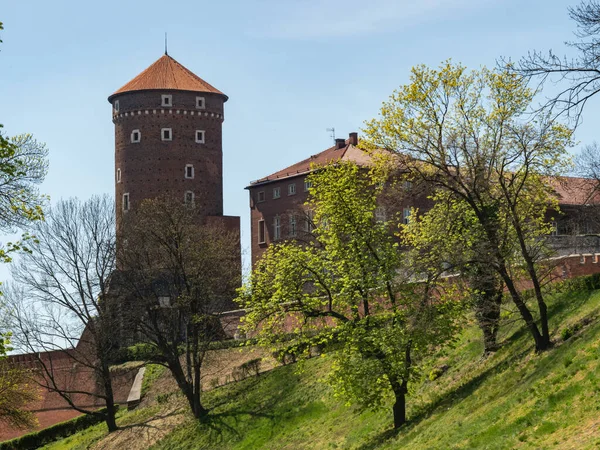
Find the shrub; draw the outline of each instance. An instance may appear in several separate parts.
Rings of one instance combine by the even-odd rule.
[[[0,443],[0,450],[26,450],[39,448],[49,443],[69,436],[103,421],[103,418],[96,415],[83,415],[72,419],[58,423],[44,429],[7,441]],[[99,413],[105,412],[105,408],[96,411]]]

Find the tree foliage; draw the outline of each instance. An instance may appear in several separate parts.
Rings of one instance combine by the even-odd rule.
[[[571,144],[571,130],[543,115],[532,118],[524,117],[534,95],[523,79],[508,70],[482,70],[469,72],[462,66],[446,62],[438,70],[420,66],[413,68],[410,84],[400,87],[381,108],[380,117],[367,123],[367,147],[382,147],[397,152],[409,172],[430,184],[438,195],[449,196],[455,208],[465,208],[476,227],[469,226],[475,235],[482,234],[485,245],[477,250],[502,278],[516,307],[529,328],[538,351],[550,346],[547,313],[542,290],[544,276],[538,262],[548,256],[544,238],[551,230],[546,215],[559,207],[548,179],[559,174],[569,165],[566,150]],[[540,318],[538,323],[517,286],[524,275],[533,288]]]
[[[394,426],[399,427],[406,422],[405,400],[409,383],[417,372],[425,357],[442,345],[452,342],[456,329],[457,305],[448,294],[452,286],[438,290],[437,273],[428,273],[423,281],[415,282],[414,273],[391,231],[394,221],[375,221],[377,200],[385,185],[386,173],[377,169],[367,173],[352,163],[340,163],[314,171],[308,178],[312,185],[307,207],[314,211],[313,239],[305,243],[287,241],[271,245],[254,269],[250,281],[241,292],[240,304],[247,309],[244,327],[250,333],[257,332],[262,343],[268,345],[286,340],[291,331],[301,340],[321,344],[335,344],[340,348],[334,355],[335,363],[329,379],[337,394],[364,407],[380,407],[393,397]]]

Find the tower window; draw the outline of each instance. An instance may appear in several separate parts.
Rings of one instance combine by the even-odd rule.
[[[279,215],[274,216],[273,229],[273,240],[279,240],[281,237],[281,220]]]
[[[113,105],[115,112],[119,112],[119,100],[115,100],[114,104]]]
[[[119,183],[121,182],[121,170],[119,167],[116,172],[116,182]]]
[[[288,185],[288,195],[295,195],[296,193],[296,187],[295,183],[292,183]]]
[[[265,223],[262,219],[258,221],[258,243],[263,245],[266,241]]]
[[[129,193],[125,193],[123,194],[122,203],[122,208],[124,212],[129,211],[130,208]]]
[[[131,142],[134,143],[139,143],[141,140],[141,132],[137,129],[135,130],[133,130],[131,134]]]
[[[193,179],[194,177],[194,166],[190,164],[189,164],[185,166],[185,178],[188,179]]]
[[[274,188],[273,189],[273,199],[281,198],[280,197],[280,188],[278,187]]]
[[[162,95],[161,98],[161,106],[166,107],[171,107],[172,105],[172,95]]]
[[[189,207],[193,207],[194,205],[194,193],[191,191],[186,191],[184,197],[184,201],[185,205]]]
[[[205,143],[205,131],[203,130],[196,130],[196,132],[195,139],[196,143]]]
[[[171,141],[172,139],[172,129],[170,128],[165,128],[161,129],[161,139],[164,141]]]
[[[264,202],[265,200],[265,192],[263,191],[259,191],[257,194],[257,202]]]
[[[199,109],[205,109],[205,98],[203,97],[196,97],[196,108]]]

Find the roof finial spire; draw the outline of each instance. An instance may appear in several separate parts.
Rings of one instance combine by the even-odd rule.
[[[165,55],[168,55],[167,42],[167,32],[165,32]]]

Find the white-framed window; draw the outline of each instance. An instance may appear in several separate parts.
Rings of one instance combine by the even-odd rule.
[[[114,105],[113,103],[114,110],[115,112],[119,112],[120,105],[119,104],[119,100],[115,100]]]
[[[199,109],[205,109],[205,98],[203,97],[196,97],[196,108]]]
[[[580,255],[580,264],[585,264],[586,260],[586,259],[585,255],[581,254],[583,255]]]
[[[378,222],[383,222],[387,221],[386,210],[384,206],[378,206],[375,210],[375,220]]]
[[[162,141],[172,141],[172,129],[170,128],[162,128],[161,131],[161,137]]]
[[[289,236],[292,237],[296,237],[297,233],[297,232],[296,223],[297,225],[296,219],[296,215],[292,214],[289,217]]]
[[[273,240],[277,240],[281,239],[281,219],[279,215],[274,216],[273,225]]]
[[[131,132],[131,143],[139,143],[141,140],[141,133],[139,129],[136,129]]]
[[[171,306],[170,297],[166,296],[162,296],[158,297],[159,306],[162,308],[167,308]]]
[[[264,202],[265,200],[265,191],[259,191],[257,194],[257,202]]]
[[[273,199],[276,199],[280,198],[280,187],[275,187],[277,188],[273,188]]]
[[[265,221],[261,218],[258,222],[258,243],[263,245],[266,241],[266,234]]]
[[[313,231],[314,227],[314,211],[308,208],[305,212],[304,228],[306,232],[310,233]]]
[[[116,182],[119,183],[121,182],[121,169],[119,168],[117,168],[116,173]]]
[[[188,179],[193,179],[195,174],[194,173],[194,166],[191,164],[187,164],[185,167],[185,178]]]
[[[166,107],[171,107],[172,105],[172,95],[164,94],[161,97],[161,106]]]
[[[124,193],[122,197],[122,210],[125,211],[129,211],[130,207],[130,204],[129,193]]]
[[[195,135],[195,142],[198,143],[205,143],[205,131],[203,130],[196,130]]]
[[[296,193],[296,187],[295,183],[290,183],[292,184],[288,184],[288,195],[295,195]]]
[[[304,191],[306,192],[310,191],[309,190],[312,186],[312,182],[308,180],[305,180],[304,183]]]
[[[194,200],[195,196],[193,191],[186,191],[184,195],[184,202],[186,206],[190,207],[194,206]]]
[[[410,220],[411,210],[410,208],[404,208],[403,211],[403,224],[409,224]]]

